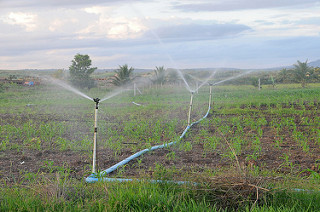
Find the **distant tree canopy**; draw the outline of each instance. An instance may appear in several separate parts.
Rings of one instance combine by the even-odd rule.
[[[90,89],[90,88],[94,87],[94,80],[89,76],[98,68],[94,67],[90,67],[92,62],[89,56],[85,55],[77,54],[71,62],[72,62],[72,64],[69,68],[70,75],[70,79],[71,83],[77,87]]]
[[[284,68],[278,71],[260,71],[252,72],[248,75],[244,75],[241,77],[233,80],[227,81],[223,84],[228,84],[239,85],[243,84],[252,85],[256,87],[259,78],[261,81],[261,85],[272,85],[274,88],[276,84],[285,83],[300,83],[303,88],[309,83],[316,83],[320,81],[320,67],[312,67],[308,65],[307,61],[301,62],[298,60],[296,64],[294,64],[292,68]],[[227,77],[240,75],[243,70],[237,70],[235,71],[229,71],[217,73],[215,76],[216,81],[228,78]]]
[[[166,81],[166,69],[164,69],[164,66],[160,66],[162,67],[156,67],[156,69],[154,69],[154,71],[155,75],[153,79],[150,80],[155,84],[158,84],[163,85]]]
[[[122,66],[119,66],[119,69],[115,70],[115,74],[116,73],[113,77],[111,81],[112,84],[118,86],[122,86],[127,84],[131,82],[133,78],[132,76],[133,74],[134,68],[130,67],[129,69],[127,64],[126,64]]]
[[[52,75],[53,77],[59,79],[63,79],[64,77],[64,69],[59,69],[55,71]]]
[[[307,61],[305,62],[300,62],[298,59],[297,64],[294,64],[294,70],[293,68],[295,78],[300,82],[302,87],[305,87],[309,80],[312,76],[311,75],[313,74],[313,70],[309,65],[308,67]]]

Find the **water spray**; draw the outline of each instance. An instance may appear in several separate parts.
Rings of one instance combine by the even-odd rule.
[[[194,92],[191,92],[190,107],[189,106],[188,119],[188,126],[190,126],[191,114],[192,109],[193,99]]]
[[[96,159],[97,143],[97,119],[98,107],[100,99],[98,98],[93,98],[93,100],[96,104],[95,108],[94,123],[94,133],[93,150],[93,158],[92,173],[95,173],[96,171]]]

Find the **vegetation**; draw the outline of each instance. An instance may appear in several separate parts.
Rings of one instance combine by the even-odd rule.
[[[297,64],[294,64],[294,74],[296,79],[300,82],[302,87],[304,88],[306,85],[306,84],[311,76],[313,71],[311,67],[308,66],[307,61],[305,62],[300,62],[298,59]]]
[[[85,183],[83,179],[91,173],[94,103],[63,88],[43,84],[37,87],[24,87],[6,83],[6,91],[0,94],[0,116],[2,121],[0,125],[0,211],[33,211],[37,210],[82,211],[249,211],[319,211],[320,134],[319,93],[320,84],[314,82],[302,89],[300,83],[292,84],[262,85],[261,92],[250,85],[222,85],[213,87],[213,109],[207,118],[189,130],[186,137],[175,145],[143,156],[129,163],[112,173],[107,177],[138,179],[131,182],[123,183],[109,182],[90,184]],[[156,145],[178,140],[187,123],[190,94],[183,86],[165,85],[160,89],[144,88],[142,95],[133,97],[131,91],[121,93],[111,99],[100,103],[98,117],[98,171],[104,170],[140,150]],[[195,95],[191,121],[199,120],[207,112],[209,88],[206,84]],[[111,92],[106,88],[93,88],[86,94],[93,97],[102,97]],[[150,183],[150,180],[177,181],[190,182],[180,185],[172,183]],[[131,103],[134,100],[144,106],[137,106]],[[221,81],[223,76],[216,73]]]
[[[165,71],[164,66],[160,66],[162,67],[156,67],[156,69],[154,71],[155,76],[152,80],[153,83],[159,85],[163,85],[166,81],[166,69]]]
[[[134,68],[130,67],[129,69],[127,64],[126,64],[122,66],[119,66],[119,69],[115,70],[115,74],[116,73],[111,82],[114,85],[118,86],[122,86],[127,84],[131,82],[133,78],[133,74]]]
[[[86,88],[90,89],[94,87],[94,80],[89,76],[98,68],[94,67],[90,67],[92,62],[89,56],[85,55],[77,54],[72,61],[72,65],[69,67],[70,79],[71,83],[75,86],[81,88]]]

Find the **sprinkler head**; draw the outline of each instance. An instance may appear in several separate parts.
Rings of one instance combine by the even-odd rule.
[[[96,109],[98,109],[98,105],[100,100],[99,98],[93,98],[93,100],[96,104]]]
[[[191,91],[191,95],[192,95],[196,92],[193,91]]]
[[[213,83],[209,83],[208,82],[209,86],[213,86]]]
[[[97,103],[99,103],[100,99],[98,98],[93,98],[93,101]]]

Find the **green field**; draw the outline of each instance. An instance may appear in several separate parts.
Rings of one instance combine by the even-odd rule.
[[[36,210],[61,211],[202,211],[210,210],[279,211],[320,211],[320,112],[320,84],[310,84],[304,89],[298,84],[282,84],[275,87],[264,85],[260,91],[252,86],[242,86],[221,85],[213,87],[213,105],[208,117],[190,129],[184,138],[171,147],[148,153],[130,162],[112,173],[107,177],[133,179],[133,182],[123,183],[100,182],[88,185],[83,179],[91,174],[93,137],[94,113],[95,103],[61,87],[50,84],[43,83],[39,86],[27,87],[15,85],[7,85],[0,94],[0,115],[1,119],[0,132],[0,211],[32,211]],[[97,163],[99,172],[106,169],[138,151],[152,146],[179,140],[180,135],[187,125],[190,94],[184,87],[166,85],[158,88],[152,86],[140,87],[142,95],[133,96],[133,91],[124,91],[120,94],[100,103],[98,115],[98,148]],[[196,121],[203,117],[208,110],[209,86],[205,85],[194,96],[191,120]],[[81,91],[94,98],[101,98],[113,92],[105,88],[94,88]],[[176,181],[191,182],[180,186],[173,183],[164,183],[152,184],[149,180]],[[137,106],[131,102],[139,103],[143,106]]]

